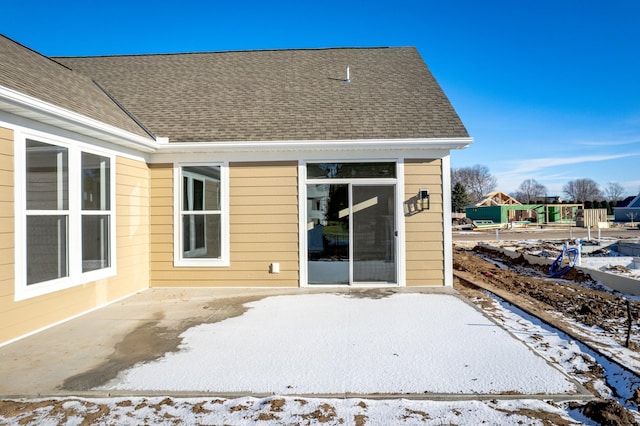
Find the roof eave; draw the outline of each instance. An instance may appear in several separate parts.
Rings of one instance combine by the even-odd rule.
[[[321,151],[327,151],[396,150],[426,150],[424,151],[464,149],[474,142],[472,137],[455,137],[453,138],[415,138],[393,139],[305,140],[263,141],[235,141],[213,142],[178,142],[157,144],[157,154],[181,153],[218,152],[258,152]]]
[[[88,136],[147,153],[155,152],[159,143],[150,137],[145,137],[102,122],[24,94],[15,90],[0,86],[0,111],[4,111],[15,115],[25,117],[40,122]]]

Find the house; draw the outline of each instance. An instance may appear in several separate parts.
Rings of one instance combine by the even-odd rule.
[[[624,200],[620,202],[613,208],[614,214],[614,220],[622,222],[640,222],[640,194],[628,197]]]
[[[537,223],[559,223],[574,222],[578,211],[583,208],[583,204],[523,204],[514,198],[502,192],[496,191],[488,194],[484,198],[474,205],[466,208],[466,217],[479,223],[483,222],[487,222],[493,225],[518,222]]]
[[[450,150],[466,148],[472,141],[461,121],[415,48],[346,48],[116,56],[49,58],[5,37],[0,37],[0,197],[3,212],[0,224],[0,342],[7,342],[150,287],[367,286],[452,286],[450,215]]]

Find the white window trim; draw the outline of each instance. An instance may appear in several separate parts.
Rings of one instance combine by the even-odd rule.
[[[226,267],[230,266],[229,229],[229,179],[228,162],[183,162],[173,164],[174,190],[173,196],[174,202],[174,267]],[[220,166],[220,209],[221,233],[220,237],[221,241],[221,253],[219,258],[187,258],[182,256],[182,243],[183,233],[181,224],[182,218],[182,193],[183,189],[182,180],[182,168],[191,166]],[[219,211],[213,211],[215,214]]]
[[[15,288],[14,299],[18,301],[40,296],[117,275],[116,252],[116,187],[115,183],[116,167],[115,154],[92,148],[79,141],[37,132],[31,132],[16,130],[14,134],[14,179],[15,261]],[[68,216],[68,276],[52,280],[27,285],[27,253],[26,230],[27,215],[26,200],[26,143],[27,139],[62,147],[68,149],[68,191],[69,195]],[[82,273],[82,203],[81,152],[99,155],[110,159],[110,210],[100,212],[110,217],[109,253],[110,267]],[[54,211],[42,211],[43,215]]]

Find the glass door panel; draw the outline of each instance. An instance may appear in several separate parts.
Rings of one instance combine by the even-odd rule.
[[[353,185],[352,189],[353,235],[353,282],[396,283],[396,259],[395,234],[396,230],[395,219],[395,185]]]
[[[349,184],[309,184],[307,188],[307,221],[308,261],[308,284],[350,284],[349,271],[350,237],[349,220]]]

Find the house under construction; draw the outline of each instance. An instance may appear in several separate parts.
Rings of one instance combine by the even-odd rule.
[[[575,222],[579,210],[584,208],[582,204],[523,204],[514,198],[502,192],[495,191],[490,193],[483,199],[474,205],[466,208],[466,216],[475,223],[480,226],[503,224],[511,223],[516,225],[537,224],[562,223],[571,223]]]

